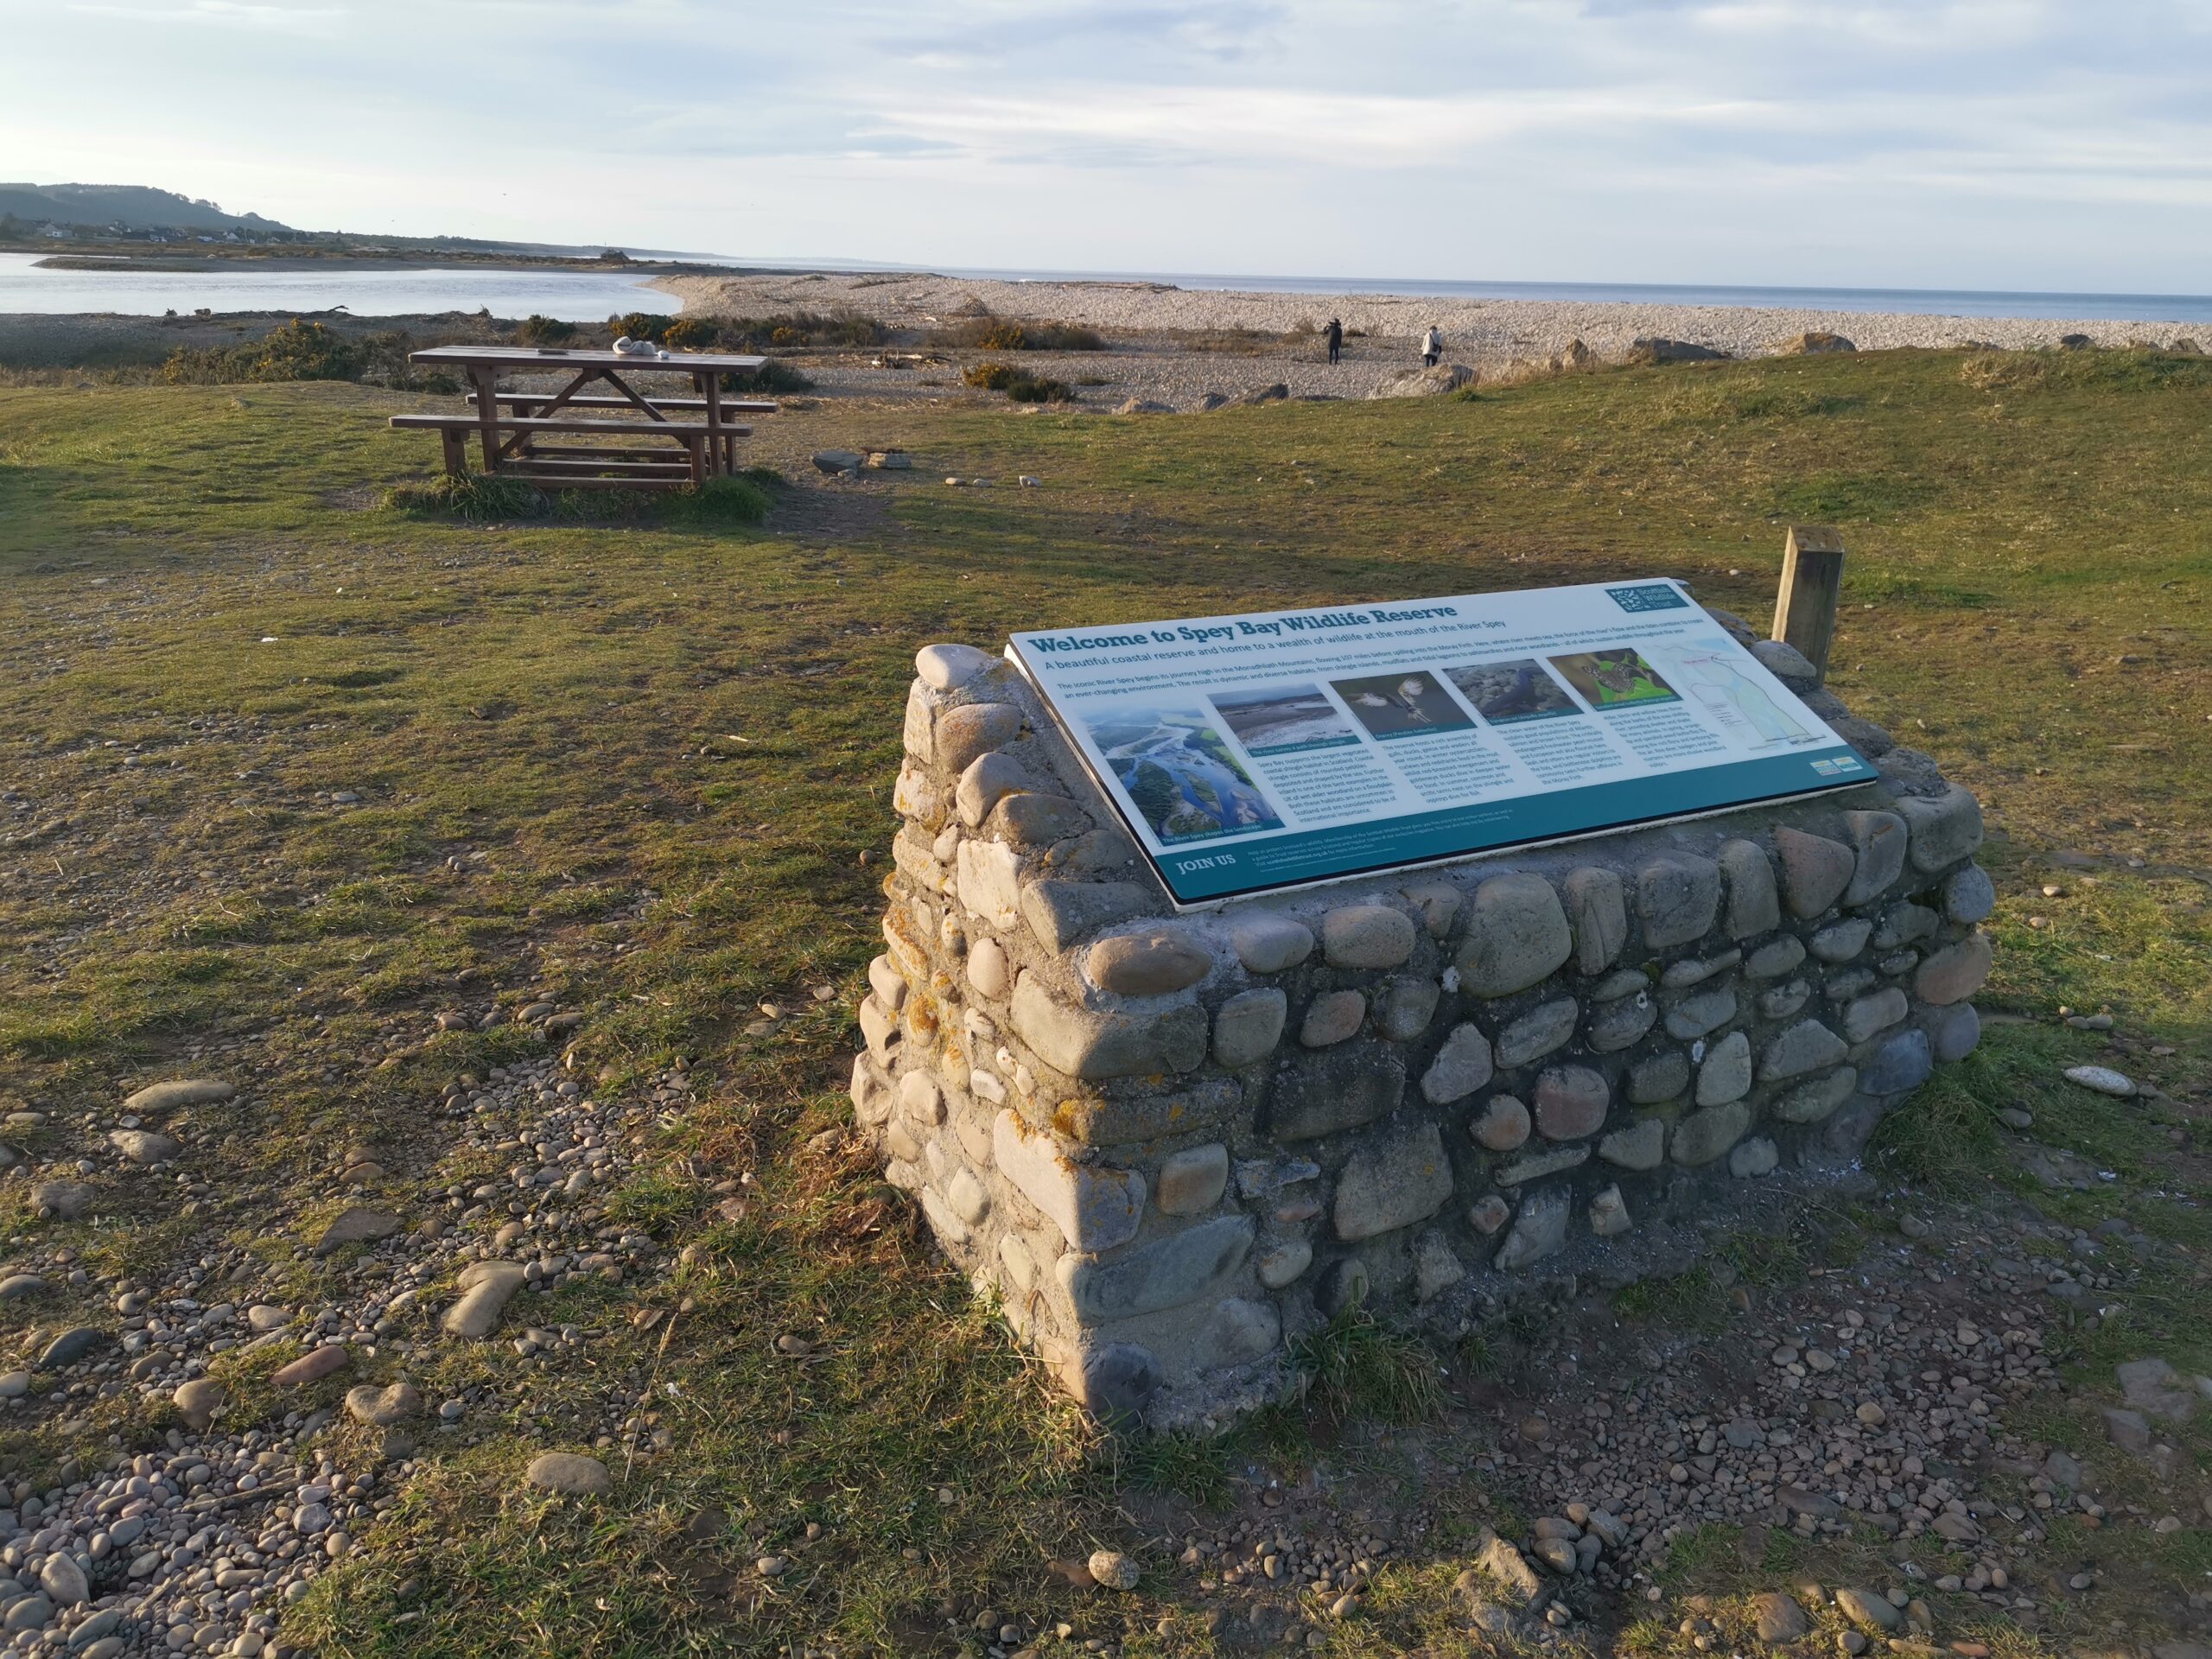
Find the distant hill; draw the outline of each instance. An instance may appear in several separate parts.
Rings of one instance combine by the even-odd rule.
[[[17,238],[29,234],[28,227],[46,225],[83,232],[77,240],[102,241],[102,233],[119,231],[130,239],[146,240],[149,232],[239,233],[234,239],[302,243],[386,254],[397,251],[481,254],[516,254],[538,257],[596,258],[609,244],[553,245],[446,236],[425,237],[299,231],[259,214],[226,213],[213,202],[145,186],[0,182],[0,220],[15,219]],[[671,257],[664,252],[633,248],[628,251],[639,257]]]
[[[0,183],[0,213],[22,220],[105,227],[119,225],[130,231],[176,229],[205,232],[236,230],[266,234],[287,232],[290,228],[256,213],[226,213],[211,201],[193,200],[175,193],[147,187],[117,185]]]

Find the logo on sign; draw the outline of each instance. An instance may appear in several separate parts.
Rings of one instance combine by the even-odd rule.
[[[1688,601],[1671,587],[1654,584],[1606,588],[1605,593],[1625,612],[1634,613],[1688,607]]]

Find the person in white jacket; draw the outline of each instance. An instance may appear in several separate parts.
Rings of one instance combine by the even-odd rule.
[[[1436,325],[1431,324],[1421,339],[1421,347],[1424,365],[1433,367],[1439,362],[1443,350],[1443,339]]]

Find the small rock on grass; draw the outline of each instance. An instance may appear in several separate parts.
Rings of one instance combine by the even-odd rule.
[[[173,1160],[182,1150],[181,1144],[171,1137],[144,1129],[118,1129],[110,1133],[109,1141],[128,1160],[143,1166]]]
[[[2136,1083],[2126,1075],[2107,1067],[2085,1065],[2067,1069],[2063,1074],[2068,1080],[2098,1093],[2118,1098],[2131,1097],[2138,1092]]]
[[[316,1257],[327,1256],[341,1245],[354,1243],[376,1243],[397,1234],[404,1224],[399,1217],[361,1205],[346,1209],[328,1224],[312,1249]]]
[[[77,1327],[60,1333],[49,1343],[40,1357],[35,1369],[41,1370],[54,1370],[65,1368],[81,1359],[95,1347],[110,1339],[103,1332],[92,1327]]]
[[[61,1179],[37,1183],[32,1187],[30,1196],[35,1208],[62,1221],[79,1219],[90,1206],[95,1196],[94,1188],[82,1182]]]
[[[457,1281],[462,1295],[444,1314],[442,1325],[448,1334],[471,1340],[485,1338],[496,1324],[504,1307],[525,1281],[524,1267],[512,1262],[479,1262],[464,1269]]]
[[[1772,1646],[1800,1640],[1809,1630],[1809,1621],[1802,1606],[1790,1595],[1777,1592],[1753,1596],[1751,1605],[1758,1639]]]
[[[525,1470],[524,1479],[528,1485],[568,1497],[604,1494],[611,1490],[612,1478],[606,1465],[596,1459],[576,1453],[548,1451],[534,1459]]]
[[[1132,1590],[1137,1586],[1141,1575],[1139,1567],[1133,1558],[1120,1551],[1102,1549],[1093,1553],[1087,1564],[1092,1579],[1100,1586],[1109,1590],[1123,1592]]]
[[[392,1427],[421,1412],[423,1402],[419,1390],[403,1380],[381,1389],[364,1383],[347,1392],[345,1403],[350,1414],[364,1424],[382,1427]]]
[[[196,1433],[204,1433],[211,1425],[214,1416],[228,1401],[226,1392],[220,1382],[205,1376],[191,1380],[179,1386],[173,1395],[173,1400],[188,1427]]]
[[[282,1387],[300,1386],[322,1379],[346,1367],[350,1362],[350,1352],[344,1344],[331,1344],[316,1348],[281,1367],[271,1374],[269,1380],[273,1386]]]
[[[1885,1635],[1897,1630],[1902,1622],[1902,1613],[1887,1598],[1872,1591],[1858,1588],[1845,1587],[1835,1591],[1835,1605],[1847,1619],[1870,1632]]]
[[[136,1091],[125,1099],[123,1109],[127,1112],[142,1116],[191,1105],[226,1102],[235,1096],[235,1088],[227,1082],[210,1079],[179,1079],[154,1084]]]

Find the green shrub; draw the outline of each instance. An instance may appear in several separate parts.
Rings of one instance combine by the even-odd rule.
[[[516,338],[523,343],[532,345],[557,345],[573,339],[578,331],[576,324],[534,314],[518,325],[515,331]]]
[[[743,475],[714,478],[699,486],[677,492],[667,498],[666,517],[674,523],[701,527],[759,524],[766,516],[772,504],[769,497],[754,479]]]
[[[727,373],[721,384],[726,392],[738,396],[797,392],[811,389],[815,383],[796,366],[780,359],[771,358],[749,374]]]
[[[323,323],[294,321],[259,339],[227,347],[179,348],[162,363],[162,378],[173,385],[202,385],[359,378],[378,354],[370,343],[333,333]],[[404,369],[404,346],[398,353],[402,372]]]
[[[1035,375],[1027,371],[992,359],[975,365],[963,372],[963,379],[969,385],[978,389],[1003,391],[1014,402],[1037,404],[1072,400],[1074,393],[1065,382]]]
[[[1074,396],[1072,390],[1064,382],[1051,378],[1033,376],[1025,373],[1019,375],[1006,389],[1008,397],[1016,403],[1038,404],[1071,401]]]

